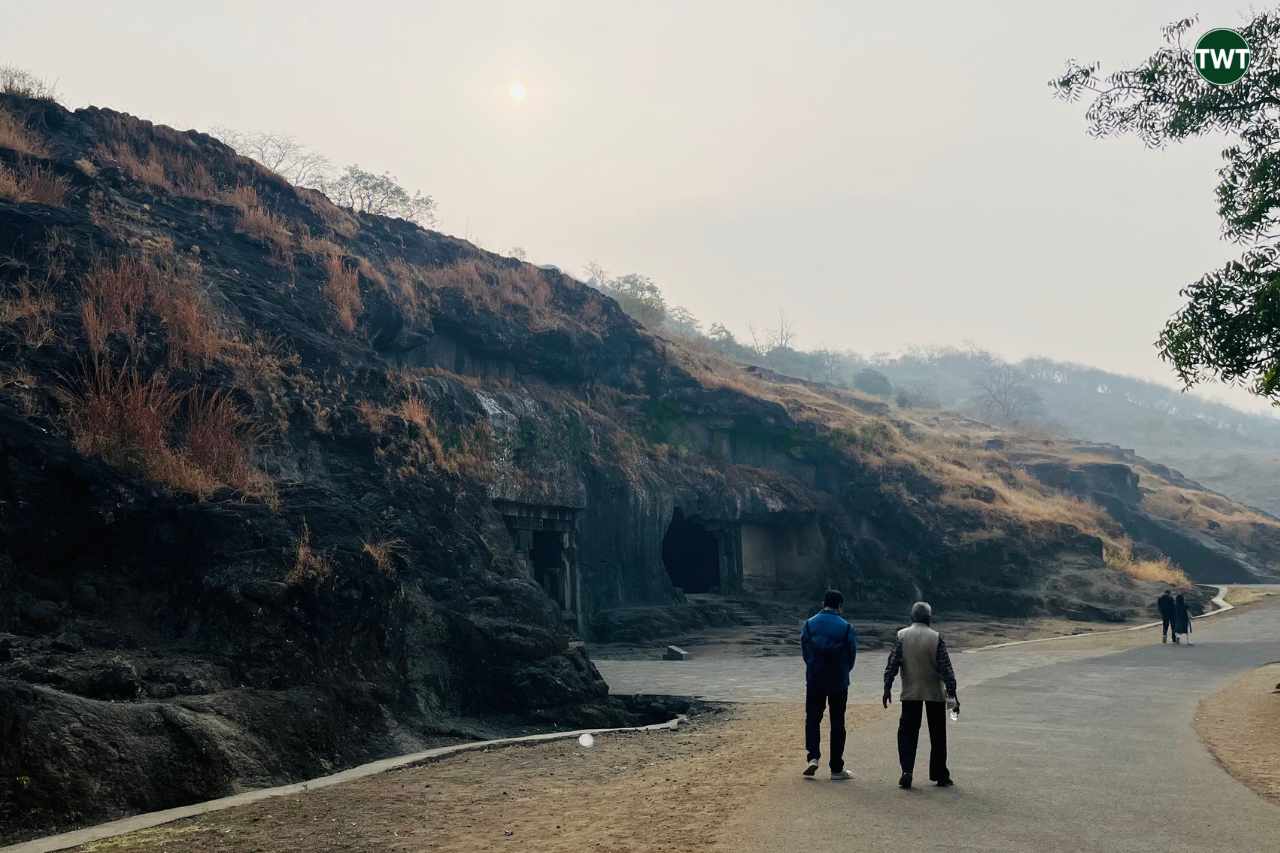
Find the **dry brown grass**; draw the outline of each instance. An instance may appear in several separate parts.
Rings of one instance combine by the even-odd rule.
[[[1193,584],[1184,572],[1166,557],[1155,559],[1138,559],[1133,556],[1131,544],[1126,540],[1115,544],[1108,544],[1104,549],[1104,558],[1108,567],[1125,573],[1137,580],[1161,583],[1174,588],[1188,588]]]
[[[1154,476],[1143,476],[1143,483],[1149,490],[1143,495],[1143,507],[1151,514],[1232,544],[1243,549],[1266,548],[1266,541],[1259,542],[1259,531],[1268,528],[1274,531],[1280,527],[1277,521],[1220,496],[1198,490],[1181,488]]]
[[[359,231],[359,223],[353,215],[339,207],[321,193],[312,191],[304,191],[302,195],[303,201],[323,222],[330,231],[343,237],[351,238]]]
[[[424,283],[418,269],[396,257],[388,265],[391,278],[388,290],[392,299],[408,317],[422,322],[429,316],[430,295],[424,290]]]
[[[370,400],[361,400],[356,404],[357,416],[372,434],[379,434],[383,432],[388,415],[387,410]]]
[[[390,293],[387,277],[365,257],[356,256],[357,268],[359,273],[383,290]]]
[[[118,141],[114,141],[104,146],[100,146],[95,153],[98,159],[113,163],[132,179],[160,188],[172,190],[167,174],[155,151],[149,147],[145,154],[140,155],[129,145]]]
[[[35,203],[55,207],[63,206],[71,185],[67,179],[55,173],[52,168],[27,159],[22,159],[12,168],[0,164],[0,198],[20,203]]]
[[[212,478],[247,495],[266,498],[271,492],[271,484],[252,463],[252,451],[260,441],[261,432],[224,391],[205,392],[197,391],[188,398],[187,412],[186,453],[196,466]]]
[[[26,125],[21,119],[4,109],[0,109],[0,148],[8,148],[21,154],[45,158],[48,154],[47,146]]]
[[[323,288],[323,294],[329,302],[338,326],[349,334],[355,331],[359,318],[363,311],[363,306],[358,283],[358,271],[349,269],[339,257],[331,256],[326,261],[326,282]]]
[[[87,366],[78,385],[62,393],[68,407],[68,424],[74,446],[84,455],[98,457],[117,467],[138,471],[150,479],[174,489],[205,497],[223,485],[277,506],[273,485],[250,461],[252,449],[261,434],[224,394],[198,391],[190,395],[171,388],[162,372],[145,377],[137,369],[111,367],[106,361]],[[186,444],[176,446],[172,440],[184,401],[186,405]]]
[[[292,586],[304,586],[317,587],[327,582],[333,576],[333,565],[328,555],[316,549],[311,543],[311,532],[305,520],[298,541],[295,546],[292,564],[286,576],[286,582]]]
[[[235,370],[238,385],[243,388],[252,388],[265,384],[277,382],[283,378],[287,369],[296,368],[300,363],[300,357],[289,349],[283,338],[270,336],[258,329],[242,339],[227,339],[223,345],[223,360]]]
[[[317,259],[325,259],[331,257],[340,257],[343,253],[340,247],[332,241],[325,238],[316,238],[307,233],[300,238],[300,246],[303,252]]]
[[[190,282],[174,277],[164,277],[159,281],[167,287],[153,294],[152,305],[165,326],[169,365],[173,367],[206,366],[220,356],[227,343],[216,321],[216,315],[205,296]]]
[[[133,142],[115,139],[94,151],[97,161],[113,164],[134,180],[162,190],[189,197],[212,201],[220,196],[216,182],[201,161],[194,157],[152,144],[148,139],[137,139]],[[126,130],[122,124],[117,132],[122,136],[137,136],[136,131]]]
[[[112,262],[100,261],[89,270],[82,281],[82,293],[81,316],[90,349],[96,356],[104,350],[111,335],[120,333],[132,349],[136,349],[139,322],[147,301],[147,295],[160,271],[146,258],[123,257]]]
[[[293,238],[286,219],[273,213],[261,202],[255,189],[249,186],[239,186],[229,193],[223,195],[223,200],[237,209],[240,213],[237,225],[238,230],[265,245],[270,249],[274,257],[282,261],[289,261]]]
[[[15,284],[16,296],[0,301],[0,323],[15,326],[23,342],[31,348],[38,348],[56,339],[56,331],[52,322],[58,308],[55,296],[44,284],[35,282],[28,278],[23,278]]]
[[[377,569],[389,578],[394,579],[397,574],[395,563],[396,558],[406,547],[404,540],[397,538],[378,542],[364,541],[361,549],[372,561]]]
[[[144,378],[136,369],[114,369],[103,361],[86,368],[78,388],[69,393],[70,408],[69,425],[74,445],[83,455],[100,457],[112,464],[147,469],[170,452],[169,436],[183,399],[183,394],[170,388],[163,373]]]
[[[434,421],[426,404],[420,397],[411,396],[401,402],[398,411],[399,416],[405,421],[413,424],[424,430],[434,430]]]
[[[454,290],[460,292],[470,304],[492,313],[503,313],[515,305],[526,309],[529,323],[536,329],[559,327],[580,320],[553,309],[554,291],[539,269],[523,264],[516,267],[496,266],[483,260],[471,259],[448,266],[431,268],[416,267],[414,278],[429,290]]]
[[[172,257],[161,261],[149,256],[134,256],[96,262],[82,280],[81,320],[90,351],[97,357],[104,352],[112,335],[120,335],[133,353],[138,352],[141,319],[149,309],[164,325],[170,367],[203,367],[219,357],[230,344],[220,326],[218,314],[198,286],[199,268],[181,268]]]

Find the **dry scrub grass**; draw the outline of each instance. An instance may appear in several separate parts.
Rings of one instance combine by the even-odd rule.
[[[325,583],[333,576],[333,565],[328,555],[312,546],[310,526],[304,521],[298,541],[295,545],[292,564],[286,576],[286,582],[292,586],[305,586],[316,587]]]
[[[362,551],[368,556],[380,572],[390,578],[395,578],[397,574],[395,564],[396,557],[402,553],[406,546],[404,540],[397,538],[375,542],[366,540],[362,544]]]
[[[1143,507],[1152,514],[1186,527],[1232,543],[1241,548],[1248,549],[1267,545],[1259,540],[1259,529],[1269,528],[1273,531],[1280,530],[1280,522],[1214,494],[1176,486],[1153,476],[1144,477],[1144,485],[1150,485],[1153,489],[1143,497]]]
[[[418,282],[428,290],[453,290],[459,292],[471,305],[499,315],[516,305],[526,310],[530,324],[535,329],[562,327],[573,318],[553,309],[554,290],[540,270],[525,264],[514,266],[498,266],[485,261],[473,259],[447,266],[431,268],[416,267],[409,279]],[[398,276],[402,281],[407,278],[402,274]]]
[[[38,348],[54,340],[57,336],[52,322],[58,306],[54,294],[44,285],[23,277],[15,286],[16,293],[14,297],[0,301],[0,323],[15,326],[23,342],[29,347]]]
[[[293,238],[286,219],[270,211],[261,201],[255,188],[242,185],[223,195],[222,200],[239,210],[238,230],[268,247],[274,257],[283,262],[289,262]]]
[[[303,252],[317,259],[326,259],[330,257],[340,257],[343,253],[341,248],[335,243],[329,239],[312,237],[309,233],[304,233],[300,239],[300,246]]]
[[[45,145],[26,125],[23,121],[6,110],[0,108],[0,147],[13,150],[21,154],[39,157],[44,157],[48,155],[48,151]]]
[[[238,387],[249,389],[278,382],[284,377],[287,370],[297,368],[301,362],[300,356],[291,350],[282,337],[269,335],[255,328],[245,339],[229,339],[224,342],[222,358],[236,372],[236,383]]]
[[[35,203],[55,207],[62,207],[70,189],[70,182],[65,178],[55,173],[51,168],[23,158],[13,168],[0,164],[0,198],[19,203]]]
[[[1126,539],[1116,544],[1108,543],[1104,550],[1105,560],[1109,567],[1122,571],[1137,580],[1156,582],[1175,588],[1190,588],[1193,584],[1184,572],[1166,557],[1155,559],[1139,559],[1134,557],[1131,544]]]
[[[135,139],[131,142],[125,139],[137,136],[137,131],[121,121],[116,122],[115,130],[118,138],[96,148],[94,155],[98,161],[114,164],[133,180],[176,194],[208,201],[216,199],[219,195],[217,184],[204,164],[198,158],[155,145],[148,139]]]
[[[339,327],[349,334],[356,330],[358,320],[363,311],[363,302],[360,294],[357,271],[346,266],[340,257],[331,256],[326,259],[326,281],[323,287],[323,293],[330,305],[335,319]]]
[[[221,328],[216,313],[198,284],[198,270],[182,270],[171,258],[162,263],[148,255],[98,261],[86,274],[82,281],[81,321],[90,352],[96,357],[105,353],[112,335],[119,335],[133,354],[140,349],[140,325],[145,311],[151,310],[164,326],[169,364],[173,367],[205,366],[220,356],[230,343]]]
[[[188,394],[171,389],[163,373],[144,376],[136,369],[116,369],[101,361],[85,368],[84,375],[77,386],[62,392],[68,408],[68,424],[74,446],[85,456],[96,456],[117,467],[134,470],[173,489],[206,497],[222,485],[275,505],[276,500],[271,482],[249,462],[259,434],[229,398],[216,392]],[[180,413],[185,409],[185,444],[175,443]]]

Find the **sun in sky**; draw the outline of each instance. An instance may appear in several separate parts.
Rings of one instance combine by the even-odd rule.
[[[509,94],[512,100],[519,103],[525,99],[527,92],[524,83],[520,80],[515,80],[510,85],[509,90]]]

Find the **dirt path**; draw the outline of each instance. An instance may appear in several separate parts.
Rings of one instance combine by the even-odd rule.
[[[1280,804],[1280,742],[1277,738],[1280,725],[1280,663],[1257,668],[1199,703],[1195,721],[1197,733],[1230,774],[1267,799]]]
[[[144,851],[270,853],[277,851],[445,851],[471,853],[501,849],[562,853],[647,851],[669,853],[704,850],[716,842],[731,813],[753,798],[789,763],[803,765],[799,709],[781,704],[740,705],[723,712],[701,716],[677,731],[613,734],[600,737],[590,750],[571,742],[498,748],[471,753],[306,794],[279,798],[76,848],[80,851]],[[874,706],[851,706],[848,723],[853,727],[873,717]]]

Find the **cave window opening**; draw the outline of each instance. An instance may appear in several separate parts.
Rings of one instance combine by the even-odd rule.
[[[718,591],[720,586],[719,545],[716,534],[701,524],[686,517],[680,508],[676,508],[663,540],[662,555],[663,562],[672,584],[687,593],[704,593]]]
[[[529,554],[534,571],[535,579],[562,609],[566,608],[565,565],[563,545],[563,535],[557,531],[534,531],[532,537],[532,544]]]

